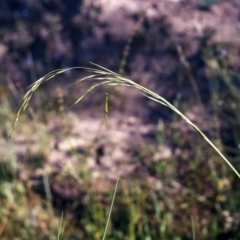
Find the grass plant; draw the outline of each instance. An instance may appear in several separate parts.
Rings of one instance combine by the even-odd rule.
[[[127,235],[131,239],[184,239],[180,237],[182,231],[188,232],[187,227],[180,229],[173,226],[174,221],[172,212],[179,199],[177,199],[174,203],[168,200],[163,200],[166,205],[165,207],[158,202],[159,197],[157,193],[153,191],[151,200],[147,196],[143,195],[141,201],[137,203],[136,194],[129,193],[126,189],[120,194],[125,200],[119,202],[117,192],[118,180],[111,201],[110,209],[107,218],[105,228],[103,226],[104,215],[101,209],[102,205],[94,201],[94,196],[89,203],[85,202],[84,207],[87,211],[83,221],[81,221],[81,226],[84,226],[85,237],[95,239],[100,239],[101,234],[99,230],[104,229],[102,239],[106,239],[108,228],[109,230],[108,239],[127,239]],[[148,98],[169,108],[183,119],[200,134],[200,135],[225,162],[234,172],[239,179],[239,173],[231,163],[220,151],[212,141],[193,123],[180,111],[173,105],[161,96],[133,81],[98,65],[94,64],[95,68],[84,68],[80,67],[56,70],[41,78],[31,85],[28,91],[25,95],[15,120],[14,130],[16,129],[20,116],[27,108],[30,102],[32,96],[39,88],[42,84],[67,71],[74,69],[83,69],[89,71],[90,75],[76,81],[75,84],[80,84],[84,81],[92,81],[92,85],[75,101],[73,105],[77,104],[88,94],[92,91],[101,86],[121,86],[133,88],[138,90]],[[153,172],[153,175],[159,178],[163,178],[168,177],[164,181],[165,186],[173,186],[177,189],[181,189],[182,193],[182,197],[192,199],[192,204],[182,202],[179,207],[183,210],[190,208],[197,203],[205,204],[210,207],[209,200],[200,194],[193,191],[189,185],[185,186],[175,181],[170,177],[165,176],[169,164],[168,160],[164,161],[152,163],[148,166],[149,170]],[[209,166],[211,170],[209,177],[213,183],[217,185],[219,192],[215,199],[220,202],[226,202],[224,195],[224,188],[220,182],[228,182],[225,172],[225,166],[221,167],[223,173],[219,172],[219,163],[214,156],[209,161]],[[218,220],[214,221],[212,217],[213,222],[208,226],[203,227],[201,231],[202,236],[217,236],[220,229],[218,225]],[[199,232],[197,220],[193,216],[189,222],[189,239],[197,239]],[[198,168],[198,165],[203,163],[197,159],[195,159],[189,164],[191,169]],[[117,220],[115,215],[123,214],[123,208],[125,220],[127,224],[126,226]],[[105,121],[108,122],[108,93],[105,100],[105,112],[106,116]],[[112,229],[119,225],[123,228],[128,230],[124,233]],[[113,205],[114,201],[118,208],[122,205],[122,210],[116,212]],[[167,194],[167,188],[162,190],[161,196],[165,198]],[[200,147],[194,146],[196,153],[201,151]],[[138,159],[147,157],[143,154],[144,148]],[[161,136],[156,136],[158,141],[162,141]],[[174,229],[177,229],[178,234],[174,234]],[[109,220],[112,213],[113,220]],[[148,215],[153,212],[150,219]],[[165,137],[165,132],[160,133]],[[62,234],[58,232],[58,238]],[[132,186],[138,190],[139,187]],[[191,182],[191,175],[188,180]],[[58,231],[62,231],[62,226]],[[238,208],[237,204],[234,209]],[[197,174],[194,178],[198,178]],[[78,239],[77,237],[72,239]]]
[[[94,74],[81,79],[76,81],[76,85],[80,83],[87,80],[94,80],[99,81],[94,84],[86,90],[86,92],[82,95],[75,101],[74,105],[79,103],[86,95],[96,88],[103,85],[114,86],[124,86],[133,88],[138,90],[144,95],[148,98],[165,106],[169,108],[177,114],[182,118],[200,134],[203,138],[219,155],[225,162],[234,172],[240,179],[240,174],[230,162],[219,150],[213,143],[194,123],[175,107],[169,102],[167,100],[156,93],[142,86],[131,80],[109,70],[101,66],[94,64],[97,68],[91,68],[75,67],[67,69],[62,69],[53,71],[33,83],[28,91],[25,95],[22,103],[17,114],[13,130],[15,129],[20,116],[22,112],[26,110],[33,94],[43,83],[48,81],[60,74],[73,69],[84,69]],[[105,106],[106,114],[108,111],[108,100],[106,97],[106,102]]]

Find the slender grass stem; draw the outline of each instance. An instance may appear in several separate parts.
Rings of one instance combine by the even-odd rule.
[[[118,177],[115,187],[114,193],[112,199],[109,212],[108,215],[105,227],[102,239],[103,240],[106,238],[107,231],[110,220],[111,215],[113,207],[114,202],[116,195],[117,190],[119,181],[119,177]]]

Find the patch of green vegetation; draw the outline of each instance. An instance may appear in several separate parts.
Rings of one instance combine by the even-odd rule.
[[[216,239],[217,235],[224,229],[224,231],[237,229],[235,223],[239,218],[233,213],[238,210],[233,206],[236,199],[232,199],[232,186],[234,178],[229,171],[226,165],[219,161],[213,151],[203,144],[201,139],[195,137],[194,142],[190,142],[182,136],[180,137],[175,137],[176,144],[180,143],[182,153],[177,159],[181,163],[176,163],[173,171],[169,159],[162,159],[158,161],[149,161],[147,164],[150,175],[159,180],[159,186],[152,186],[146,183],[128,181],[124,183],[123,188],[119,187],[114,204],[111,218],[107,232],[108,239],[192,239],[193,231],[192,219],[195,218],[194,227],[194,235],[201,239]],[[218,141],[210,141],[202,131],[177,109],[163,98],[155,93],[119,75],[100,67],[100,69],[89,69],[95,73],[92,77],[101,81],[88,89],[76,102],[77,104],[88,93],[97,87],[104,84],[114,85],[124,85],[136,88],[143,92],[151,99],[169,107],[178,114],[200,134],[226,162],[238,176],[237,171],[229,161],[221,153],[218,148],[222,148]],[[98,196],[97,191],[88,189],[87,194],[81,206],[83,210],[80,222],[75,226],[79,225],[81,234],[80,235],[88,239],[101,239],[104,226],[106,222],[106,213],[111,201],[106,204],[104,196]],[[17,116],[18,121],[21,111],[25,109],[32,94],[42,83],[49,80],[57,74],[62,73],[64,70],[54,71],[38,81],[26,95],[24,99],[23,104]],[[157,150],[157,147],[141,146],[141,148],[137,149],[133,157],[140,162],[145,163],[147,158],[151,158]],[[201,147],[209,149],[202,152]],[[161,136],[156,136],[161,143]],[[175,176],[179,179],[179,182],[175,180]],[[69,234],[66,227],[66,236]],[[179,222],[185,224],[179,226]],[[195,149],[191,152],[189,148]],[[103,75],[99,78],[98,74]]]

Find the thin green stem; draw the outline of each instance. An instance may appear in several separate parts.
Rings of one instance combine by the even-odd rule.
[[[112,199],[110,208],[109,213],[107,219],[107,220],[104,231],[103,235],[102,240],[104,240],[106,236],[108,227],[109,224],[112,211],[114,202],[116,195],[117,190],[119,181],[119,177],[118,176],[117,181],[115,187],[114,193]]]

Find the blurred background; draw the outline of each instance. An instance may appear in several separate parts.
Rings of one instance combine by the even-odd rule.
[[[54,69],[76,67],[94,67],[91,62],[121,74],[161,95],[181,111],[200,128],[240,172],[240,44],[240,2],[236,0],[120,0],[40,0],[0,0],[0,153],[0,239],[101,239],[103,234],[114,189],[118,175],[120,180],[106,239],[152,240],[157,239],[185,240],[192,239],[240,239],[240,200],[239,180],[226,164],[196,132],[174,113],[165,107],[148,99],[135,90],[121,87],[101,87],[88,94],[77,106],[71,106],[91,85],[91,81],[75,84],[74,81],[91,74],[83,69],[69,70],[44,84],[35,92],[27,109],[21,117],[12,137],[8,137],[13,127],[16,115],[28,86]],[[109,110],[107,124],[105,120],[105,96],[107,92],[109,97]],[[62,215],[65,227],[63,235],[57,238]]]

